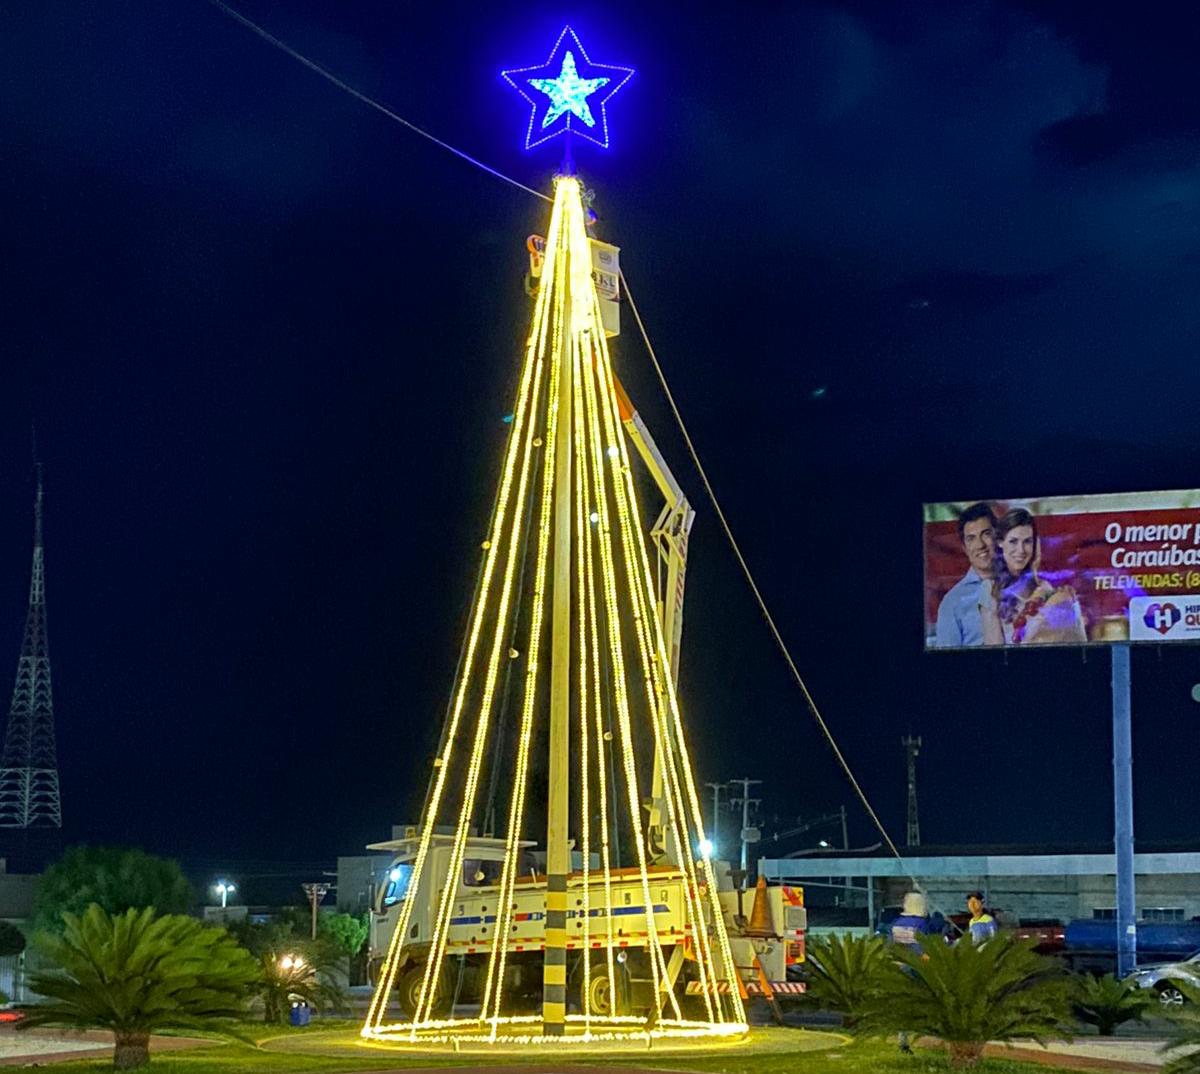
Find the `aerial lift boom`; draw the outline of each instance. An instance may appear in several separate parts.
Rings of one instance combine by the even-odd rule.
[[[633,405],[619,380],[614,377],[619,413],[627,434],[666,501],[650,533],[657,552],[657,609],[666,645],[672,684],[678,683],[688,538],[696,515],[642,418]],[[680,864],[668,830],[664,806],[663,759],[656,751],[650,798],[646,801],[648,850],[654,863]],[[664,695],[659,702],[665,706],[668,702]]]

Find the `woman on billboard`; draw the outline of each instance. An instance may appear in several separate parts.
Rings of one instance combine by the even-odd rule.
[[[996,528],[996,563],[995,580],[980,605],[985,645],[1060,644],[1083,644],[1087,639],[1082,610],[1074,590],[1070,585],[1055,586],[1039,576],[1040,547],[1034,515],[1022,508],[1013,508],[998,521]]]

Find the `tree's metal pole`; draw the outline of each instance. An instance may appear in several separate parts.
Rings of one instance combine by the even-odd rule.
[[[560,354],[555,359],[560,363],[557,426],[555,442],[554,531],[550,701],[549,724],[546,927],[543,978],[543,1034],[550,1037],[564,1034],[566,1007],[566,934],[567,880],[570,867],[569,836],[569,760],[572,550],[572,342],[574,337],[570,297],[571,276],[576,269],[570,260],[585,253],[574,249],[568,241]]]
[[[1117,967],[1118,977],[1123,978],[1135,969],[1137,947],[1134,854],[1132,780],[1130,657],[1130,650],[1127,642],[1112,645],[1112,695],[1116,887]]]

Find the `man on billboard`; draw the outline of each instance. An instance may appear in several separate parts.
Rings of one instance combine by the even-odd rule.
[[[980,646],[984,643],[984,627],[980,607],[990,597],[996,568],[996,519],[990,504],[980,502],[963,511],[958,520],[958,532],[969,566],[963,577],[946,593],[938,607],[935,645],[948,648]]]

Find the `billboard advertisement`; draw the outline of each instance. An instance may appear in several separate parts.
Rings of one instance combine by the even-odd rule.
[[[1200,490],[925,504],[924,513],[925,638],[927,649],[1103,644],[1118,642],[1200,642]]]

